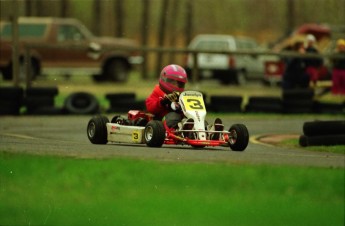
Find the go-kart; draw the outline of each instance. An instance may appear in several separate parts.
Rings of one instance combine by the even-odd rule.
[[[110,122],[106,116],[100,115],[93,116],[88,122],[87,131],[87,135],[92,144],[105,144],[109,142],[145,144],[150,147],[160,147],[164,144],[169,145],[190,145],[197,148],[202,148],[206,146],[229,146],[232,151],[242,151],[246,149],[249,141],[249,134],[246,126],[242,124],[233,124],[228,131],[224,130],[224,126],[220,120],[216,120],[214,124],[210,125],[205,121],[206,115],[206,108],[204,102],[202,93],[195,91],[183,91],[178,98],[178,103],[185,118],[178,124],[177,128],[169,128],[164,121],[155,119],[154,115],[138,110],[130,110],[126,118],[121,116],[114,116]]]

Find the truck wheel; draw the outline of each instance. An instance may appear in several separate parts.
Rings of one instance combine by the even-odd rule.
[[[144,132],[144,139],[147,146],[152,147],[160,147],[163,145],[165,138],[165,129],[163,124],[161,121],[153,120],[151,121],[149,121],[146,126]]]
[[[3,68],[1,72],[2,72],[3,78],[4,80],[8,81],[12,79],[12,69],[10,64],[9,66],[8,66],[4,68]]]
[[[39,62],[36,61],[38,60],[32,59],[31,58],[31,63],[30,67],[31,71],[31,80],[35,80],[36,78],[39,74],[40,73]],[[12,61],[7,67],[2,70],[3,78],[5,80],[12,80],[13,76],[12,70],[12,66],[13,68]],[[26,78],[26,69],[25,64],[22,59],[21,59],[19,63],[19,70],[18,68],[19,78],[21,80],[25,80]]]
[[[245,150],[249,142],[249,133],[246,126],[242,124],[235,124],[231,126],[229,130],[230,134],[229,135],[229,140],[228,140],[231,150],[236,151],[241,151]]]
[[[105,75],[104,73],[105,78],[111,81],[122,82],[126,82],[128,78],[129,74],[129,68],[126,62],[122,60],[118,59],[114,59],[116,60],[111,60],[105,67]]]
[[[97,116],[92,117],[89,122],[87,128],[87,135],[91,143],[96,144],[106,144],[107,142],[107,129],[106,124],[110,122],[109,121],[107,117],[101,115],[97,115]]]
[[[245,85],[247,82],[247,78],[246,73],[242,71],[238,71],[236,75],[235,81],[236,85],[240,85],[238,86]]]

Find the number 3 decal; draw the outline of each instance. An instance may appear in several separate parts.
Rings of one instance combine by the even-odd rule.
[[[202,102],[201,104],[200,100],[196,99],[188,99],[187,102],[193,102],[188,106],[192,109],[196,109],[201,110],[204,108]]]

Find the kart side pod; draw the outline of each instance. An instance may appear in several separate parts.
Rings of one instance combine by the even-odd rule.
[[[143,136],[145,128],[145,127],[134,126],[122,125],[114,123],[108,123],[106,124],[108,133],[107,136],[107,140],[111,142],[130,143],[143,144],[144,142]]]

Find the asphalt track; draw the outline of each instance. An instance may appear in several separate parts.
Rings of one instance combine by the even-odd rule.
[[[27,153],[43,155],[64,156],[69,156],[79,158],[96,158],[103,159],[117,157],[121,157],[176,162],[184,161],[189,162],[219,163],[236,164],[253,164],[284,165],[326,167],[345,167],[345,155],[338,154],[308,151],[302,148],[295,148],[293,149],[261,142],[258,138],[278,134],[297,136],[302,133],[303,123],[308,120],[302,118],[266,119],[251,119],[227,117],[223,118],[223,122],[227,128],[236,123],[242,123],[246,125],[250,134],[250,142],[246,150],[242,152],[236,152],[232,151],[227,147],[207,147],[203,149],[195,149],[189,146],[164,145],[160,148],[150,148],[145,145],[120,144],[94,145],[89,142],[86,133],[86,127],[91,116],[23,116],[13,117],[7,116],[5,117],[0,117],[0,151]]]

